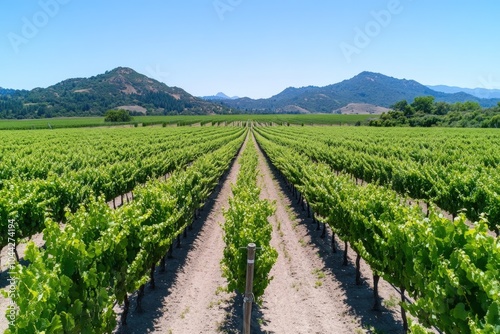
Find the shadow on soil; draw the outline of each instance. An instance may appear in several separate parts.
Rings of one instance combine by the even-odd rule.
[[[0,289],[3,289],[10,285],[12,283],[8,280],[11,278],[10,274],[9,269],[7,266],[4,270],[0,270]],[[19,261],[20,264],[26,267],[27,266],[31,263],[23,258],[22,257]]]
[[[390,310],[382,305],[379,311],[371,310],[374,302],[373,295],[373,289],[371,283],[372,277],[368,278],[362,274],[362,285],[355,285],[355,263],[354,265],[355,254],[353,250],[349,250],[349,262],[347,266],[342,266],[344,247],[344,243],[337,238],[335,245],[336,253],[332,253],[331,240],[332,234],[328,230],[324,238],[321,238],[322,230],[317,230],[317,224],[313,222],[312,217],[308,217],[307,206],[302,207],[298,199],[289,188],[286,181],[279,172],[272,164],[266,155],[264,155],[270,167],[273,178],[277,181],[279,188],[290,201],[294,212],[306,228],[311,240],[311,246],[316,250],[319,257],[323,260],[324,266],[324,271],[329,273],[340,283],[346,297],[345,302],[350,308],[350,312],[360,319],[362,327],[367,330],[367,333],[404,333],[403,326],[399,313],[399,307],[396,302],[395,310]],[[396,291],[394,291],[394,296],[398,296]]]
[[[240,294],[238,294],[229,301],[229,305],[225,309],[226,313],[226,317],[222,324],[219,327],[219,332],[222,333],[234,333],[234,334],[243,332],[243,296]],[[252,308],[251,331],[252,334],[264,334],[270,332],[263,331],[261,327],[266,323],[263,317],[263,315],[258,305],[254,303]]]

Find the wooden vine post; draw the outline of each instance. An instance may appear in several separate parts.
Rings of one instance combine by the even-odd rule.
[[[246,284],[243,308],[244,317],[243,326],[243,334],[250,334],[251,315],[253,299],[253,285],[254,271],[255,259],[256,245],[253,243],[249,243],[247,249],[247,261]]]

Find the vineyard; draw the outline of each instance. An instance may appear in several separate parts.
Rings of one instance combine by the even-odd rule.
[[[334,234],[339,236],[345,243],[345,254],[350,243],[356,253],[356,281],[360,282],[359,262],[362,257],[373,270],[375,289],[380,276],[400,288],[403,304],[402,312],[405,330],[408,326],[404,315],[406,308],[425,325],[434,326],[448,333],[495,332],[499,330],[499,282],[500,256],[498,240],[487,233],[489,226],[498,232],[498,218],[499,192],[498,166],[494,162],[498,155],[491,160],[483,159],[460,174],[440,152],[436,152],[437,163],[422,164],[414,170],[424,175],[433,173],[443,177],[443,182],[438,177],[421,180],[410,176],[406,182],[398,178],[412,162],[401,147],[401,168],[395,170],[392,160],[397,153],[386,154],[386,159],[369,159],[380,151],[383,157],[383,143],[378,152],[370,151],[370,145],[343,143],[353,151],[352,156],[357,157],[356,147],[369,152],[356,164],[347,160],[349,154],[337,155],[335,149],[321,148],[319,136],[305,132],[303,138],[296,133],[289,137],[288,145],[277,144],[287,134],[260,129],[258,139],[271,160],[300,194],[323,223],[330,225]],[[454,193],[455,203],[470,204],[469,217],[479,217],[479,221],[470,229],[465,223],[466,215],[462,214],[451,222],[433,209],[425,215],[419,206],[407,206],[405,198],[408,194],[423,195],[425,200],[437,199],[436,203],[448,204],[451,198],[440,199]],[[352,180],[351,173],[356,177],[366,176],[382,185],[369,184],[363,187]],[[412,183],[422,186],[430,182],[429,191],[418,192]],[[377,160],[390,171],[373,168],[369,163]],[[406,290],[416,302],[410,305],[404,305]],[[471,203],[470,197],[477,198],[479,194],[483,195],[484,203]],[[326,137],[327,147],[339,147],[333,139]],[[478,186],[469,188],[473,184],[468,173],[475,173]],[[394,177],[374,177],[374,170],[385,176],[396,170]],[[446,195],[440,197],[431,197],[436,187]],[[457,213],[460,204],[445,206],[454,209],[453,216]],[[379,307],[378,297],[375,292],[374,309]],[[489,178],[489,184],[480,183],[483,178]],[[335,164],[334,159],[327,158],[334,155],[340,163]],[[452,182],[455,177],[463,182],[457,186],[458,181]],[[481,214],[473,208],[485,209]],[[401,190],[400,194],[386,187]],[[478,174],[482,170],[489,174],[484,175]],[[300,153],[308,151],[307,157]],[[418,163],[419,155],[413,159]]]
[[[208,332],[238,332],[238,295],[244,293],[247,243],[257,244],[254,290],[259,320],[251,324],[257,332],[387,332],[500,333],[500,134],[495,130],[451,129],[387,129],[335,126],[290,126],[293,120],[278,122],[264,118],[260,121],[234,121],[200,126],[57,129],[26,131],[3,131],[0,146],[0,221],[3,277],[14,279],[15,285],[6,288],[1,300],[8,320],[0,328],[8,333]],[[350,296],[353,291],[369,293],[354,304]],[[159,300],[155,315],[151,315],[151,303],[154,298]],[[42,247],[29,240],[38,235],[43,237]],[[397,294],[396,308],[388,306],[391,295]],[[23,253],[17,250],[19,244],[27,244]],[[7,254],[15,261],[5,266]]]
[[[134,116],[132,120],[128,122],[111,124],[104,121],[104,117],[81,117],[34,119],[12,120],[0,119],[0,130],[47,129],[66,128],[123,126],[142,127],[158,125],[165,126],[204,125],[224,125],[233,123],[250,121],[262,123],[291,124],[299,125],[306,124],[311,125],[315,124],[332,125],[336,125],[362,123],[366,122],[370,119],[377,119],[379,115],[363,114],[359,115],[355,114],[350,115],[336,114],[295,114],[286,115],[282,114],[278,115],[268,114],[235,114],[233,115],[213,115],[151,116]]]

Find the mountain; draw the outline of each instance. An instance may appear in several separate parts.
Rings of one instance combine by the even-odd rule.
[[[372,72],[363,72],[350,79],[324,87],[310,86],[298,88],[290,87],[267,99],[231,98],[220,92],[207,100],[195,97],[178,87],[172,87],[125,67],[119,67],[105,73],[88,78],[80,78],[68,79],[47,88],[36,88],[30,91],[22,90],[0,89],[0,118],[38,118],[42,117],[103,115],[108,109],[119,108],[130,110],[132,114],[165,115],[190,114],[216,114],[229,113],[234,109],[257,113],[379,113],[399,101],[404,100],[412,102],[415,97],[427,95],[434,96],[436,100],[450,103],[470,101],[476,101],[484,107],[496,106],[500,99],[482,99],[464,92],[448,93],[436,91],[413,80],[399,79]]]
[[[440,85],[434,86],[426,86],[436,91],[441,92],[453,94],[454,93],[463,92],[474,96],[479,98],[488,99],[500,99],[500,89],[472,88],[474,89],[468,88],[464,88],[452,86]]]
[[[470,101],[475,101],[486,107],[494,106],[500,100],[490,99],[481,99],[463,92],[451,94],[435,91],[413,80],[399,79],[372,72],[363,72],[350,79],[323,87],[310,86],[299,88],[290,87],[278,94],[267,99],[259,99],[255,100],[247,98],[232,100],[224,100],[222,103],[228,106],[248,111],[260,112],[295,113],[342,113],[341,109],[352,103],[365,104],[387,108],[398,101],[405,100],[412,102],[415,97],[427,95],[434,96],[436,100],[450,103]]]
[[[118,108],[128,109],[134,113],[161,114],[204,114],[223,113],[229,111],[226,107],[214,104],[193,96],[182,89],[177,87],[170,87],[165,84],[138,73],[130,68],[119,67],[102,74],[88,78],[78,78],[68,79],[47,88],[37,88],[7,97],[3,96],[0,100],[0,118],[17,118],[102,115],[109,109]]]
[[[211,96],[205,96],[201,97],[201,99],[210,101],[213,100],[232,100],[237,99],[240,97],[234,96],[235,97],[230,97],[225,94],[221,92],[220,92],[215,95]]]

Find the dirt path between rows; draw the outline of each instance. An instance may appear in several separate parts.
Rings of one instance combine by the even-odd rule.
[[[371,282],[371,271],[366,264],[362,265],[363,285],[355,286],[354,256],[350,256],[350,265],[346,267],[341,265],[342,257],[340,250],[334,255],[331,250],[331,233],[324,239],[319,238],[320,234],[306,213],[302,211],[274,169],[259,150],[259,168],[262,173],[259,182],[262,191],[260,197],[276,201],[276,213],[269,219],[273,226],[273,235],[272,244],[278,251],[279,257],[271,272],[273,279],[264,294],[264,301],[261,310],[263,318],[261,331],[273,333],[373,333],[378,330],[387,333],[403,333],[397,304],[397,294],[391,286],[381,280],[379,284],[379,292],[381,296],[392,309],[384,307],[379,313],[371,310],[373,304]]]
[[[226,319],[233,302],[234,294],[225,292],[226,283],[220,267],[224,246],[220,224],[224,222],[223,209],[229,206],[228,201],[231,194],[231,184],[236,182],[239,170],[239,165],[236,159],[229,171],[222,180],[222,186],[214,192],[206,205],[203,213],[194,224],[194,230],[189,232],[188,238],[182,239],[182,248],[173,250],[173,259],[167,260],[167,269],[165,273],[156,272],[156,287],[154,291],[147,287],[143,303],[144,312],[140,314],[132,310],[129,315],[127,326],[119,326],[115,332],[120,333],[194,333],[218,333],[225,325]],[[135,298],[131,299],[131,306],[135,308]],[[117,307],[118,313],[122,311]]]

